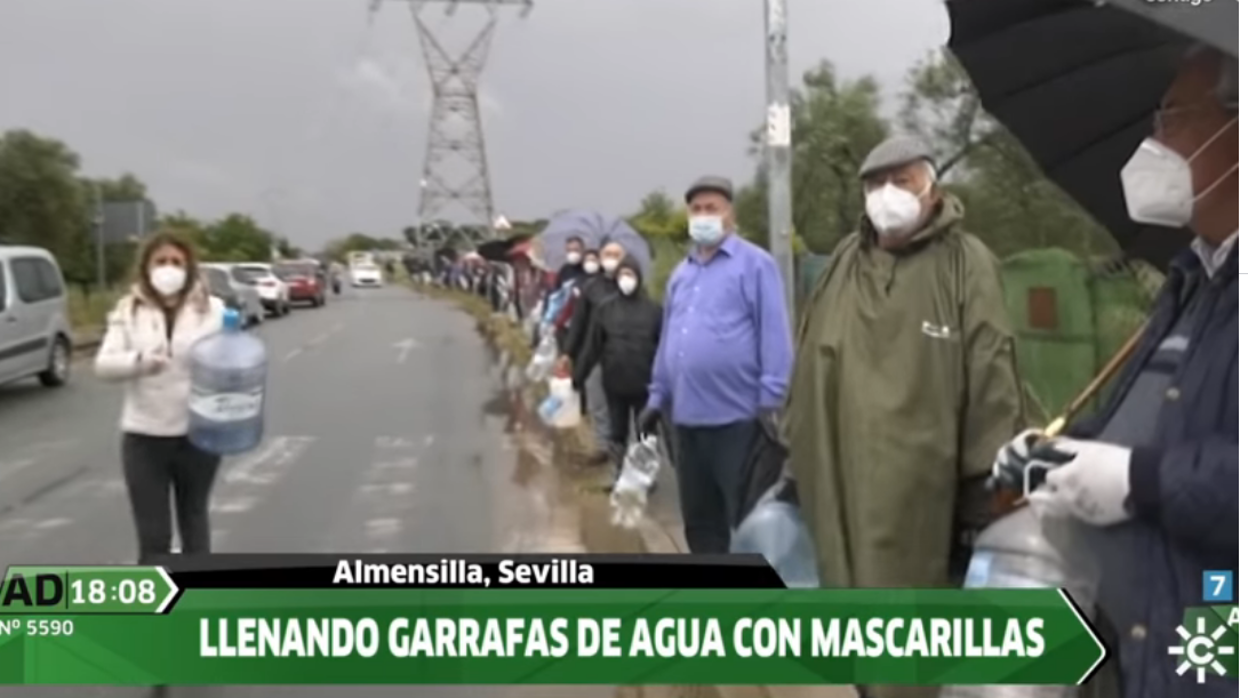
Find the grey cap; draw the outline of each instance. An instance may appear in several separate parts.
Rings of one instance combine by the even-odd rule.
[[[685,194],[685,200],[687,204],[691,201],[693,197],[700,193],[707,192],[712,192],[721,194],[731,202],[734,197],[734,187],[732,181],[725,177],[708,175],[701,177],[691,185]]]
[[[935,157],[931,149],[923,139],[908,135],[900,135],[887,138],[870,151],[864,160],[859,171],[860,178],[865,178],[882,171],[891,169],[921,160],[926,160],[935,165]]]

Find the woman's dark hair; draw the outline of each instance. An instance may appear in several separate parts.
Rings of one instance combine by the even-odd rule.
[[[192,289],[200,282],[200,274],[198,254],[194,246],[186,236],[173,230],[162,230],[144,240],[137,257],[136,282],[142,292],[148,299],[155,300],[162,296],[152,287],[149,277],[148,268],[154,255],[163,247],[172,247],[180,251],[186,259],[186,281],[178,299],[179,306],[183,303]]]

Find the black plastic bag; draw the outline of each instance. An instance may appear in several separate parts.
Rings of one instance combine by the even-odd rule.
[[[742,485],[733,528],[738,527],[766,493],[784,477],[786,464],[789,457],[789,450],[781,441],[773,424],[761,420],[754,441],[750,449],[742,477]],[[796,487],[793,479],[789,478],[777,498],[798,505]]]

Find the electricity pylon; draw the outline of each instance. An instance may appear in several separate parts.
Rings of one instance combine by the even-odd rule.
[[[425,249],[449,245],[478,244],[493,236],[493,223],[496,219],[479,98],[479,83],[486,64],[500,9],[503,5],[520,7],[523,18],[532,10],[533,0],[395,0],[407,3],[418,32],[433,92],[423,172],[420,184],[416,247]],[[426,6],[436,4],[446,5],[446,16],[452,16],[461,2],[482,6],[486,11],[485,23],[462,51],[449,51],[436,35],[436,31],[426,19]],[[449,226],[429,225],[440,221],[455,223],[454,233],[447,233]],[[371,0],[371,9],[375,13],[383,0]]]

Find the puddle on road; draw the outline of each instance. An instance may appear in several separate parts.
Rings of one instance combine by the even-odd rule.
[[[512,511],[505,521],[519,518],[535,529],[520,534],[513,526],[509,532],[513,545],[521,544],[530,552],[563,552],[575,540],[590,552],[617,553],[644,553],[641,539],[637,532],[611,526],[608,495],[600,486],[606,466],[589,466],[584,463],[584,448],[575,442],[576,434],[558,434],[541,422],[526,395],[522,367],[495,364],[496,393],[482,405],[483,419],[486,415],[504,420],[504,429],[514,449],[511,471],[502,499]]]

